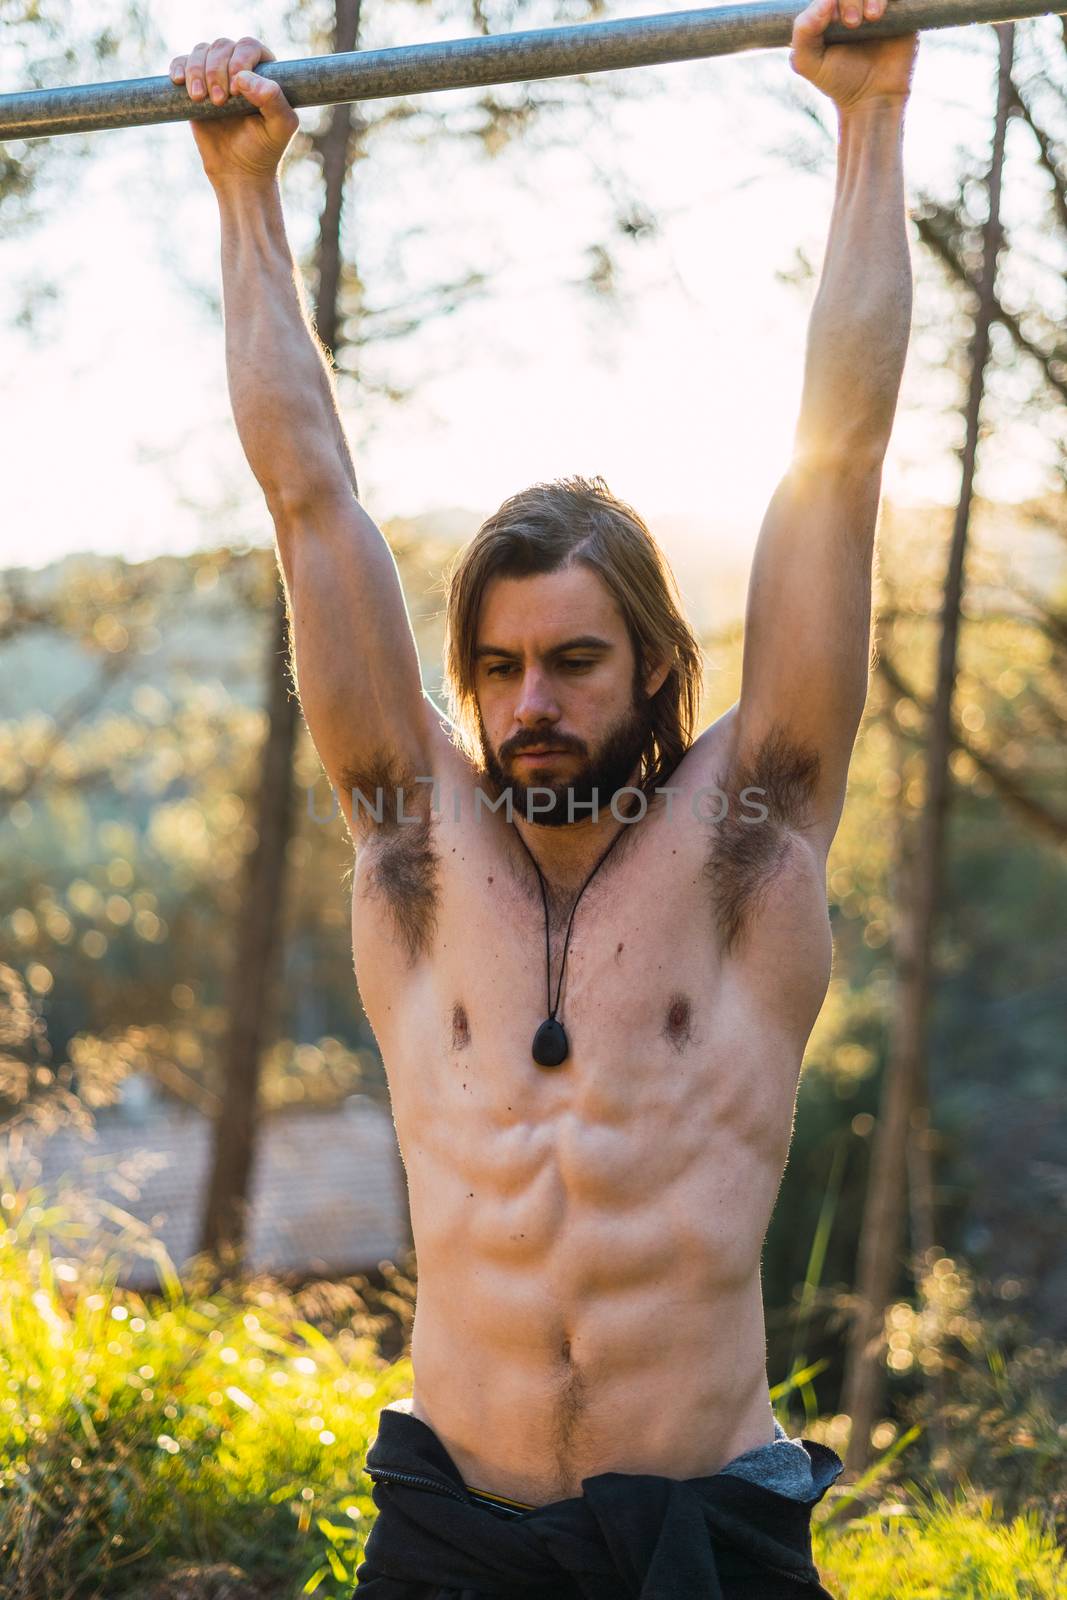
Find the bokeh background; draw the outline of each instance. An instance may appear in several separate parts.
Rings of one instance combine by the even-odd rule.
[[[383,1073],[352,974],[348,838],[286,683],[272,527],[229,415],[222,333],[217,208],[185,125],[0,145],[0,382],[3,452],[0,607],[0,1125],[4,1126],[1,1236],[10,1319],[2,1349],[0,1545],[18,1551],[19,1594],[131,1594],[184,1560],[233,1562],[261,1592],[345,1594],[372,1507],[351,1485],[382,1394],[401,1391],[416,1274]],[[830,991],[805,1059],[792,1151],[763,1258],[769,1366],[781,1420],[848,1457],[833,1570],[856,1599],[900,1591],[854,1528],[907,1529],[909,1574],[930,1554],[929,1595],[972,1562],[999,1595],[1060,1593],[1067,1445],[1067,753],[1067,31],[1052,18],[924,36],[905,138],[916,313],[900,409],[884,477],[872,688],[828,876],[836,955]],[[451,555],[508,493],[542,478],[599,473],[644,515],[668,555],[707,655],[703,726],[736,700],[747,568],[764,509],[789,458],[811,307],[834,194],[834,114],[777,53],[305,113],[282,177],[289,232],[337,383],[365,503],[396,552],[430,692],[441,690],[441,575]],[[652,6],[317,0],[242,5],[0,0],[0,90],[157,74],[202,37],[259,35],[282,58],[651,11]],[[353,1395],[344,1434],[315,1385],[339,1364]],[[118,1460],[133,1476],[144,1526],[109,1487]],[[193,1374],[229,1350],[239,1383]],[[262,1543],[225,1506],[262,1513]],[[236,1439],[260,1475],[235,1479]],[[268,1383],[286,1360],[301,1395]]]

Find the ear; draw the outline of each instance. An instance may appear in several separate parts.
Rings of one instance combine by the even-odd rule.
[[[671,663],[668,659],[653,664],[645,675],[645,693],[650,698],[655,695],[662,686],[670,671]]]

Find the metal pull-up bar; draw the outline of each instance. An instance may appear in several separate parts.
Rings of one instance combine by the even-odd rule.
[[[756,0],[752,3],[696,10],[262,64],[255,70],[279,83],[295,108],[604,71],[787,46],[802,4],[785,0]],[[219,106],[191,101],[185,88],[162,76],[0,95],[0,140],[26,139],[151,124],[255,114],[255,108],[239,97]],[[975,23],[1003,22],[1059,12],[1060,0],[929,0],[892,0],[883,19],[851,28],[835,23],[826,34],[829,42],[847,42]]]

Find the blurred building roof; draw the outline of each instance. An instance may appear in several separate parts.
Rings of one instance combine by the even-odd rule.
[[[249,1269],[280,1274],[339,1275],[368,1270],[384,1259],[397,1260],[407,1246],[403,1173],[390,1112],[359,1094],[337,1110],[294,1110],[265,1117],[261,1123],[252,1187],[252,1212],[247,1262]],[[96,1136],[90,1141],[65,1128],[27,1145],[33,1163],[25,1178],[43,1185],[51,1202],[65,1186],[135,1217],[161,1242],[178,1271],[196,1253],[211,1156],[212,1124],[195,1110],[160,1103],[145,1082],[129,1080],[119,1106],[96,1114]],[[152,1260],[132,1258],[120,1281],[132,1287],[155,1287],[159,1281]],[[109,1216],[108,1233],[121,1233],[120,1219]]]

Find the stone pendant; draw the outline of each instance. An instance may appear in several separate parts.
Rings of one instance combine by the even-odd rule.
[[[533,1059],[538,1064],[545,1067],[557,1067],[567,1058],[569,1051],[568,1039],[562,1024],[554,1018],[547,1018],[539,1027],[533,1039],[532,1050]]]

